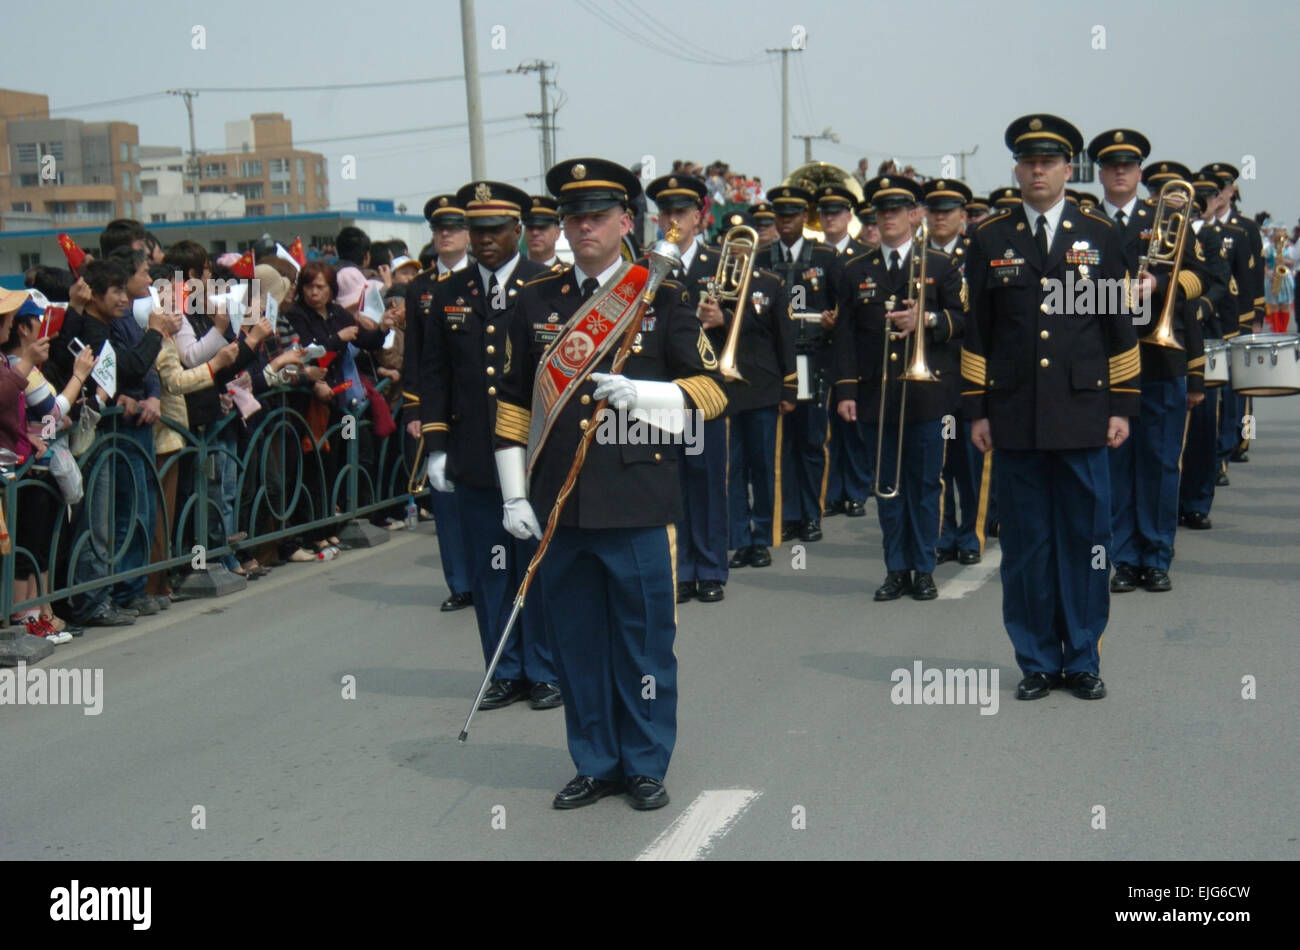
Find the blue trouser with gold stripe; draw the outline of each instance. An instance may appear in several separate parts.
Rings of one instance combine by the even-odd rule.
[[[1205,399],[1190,412],[1186,441],[1182,458],[1182,468],[1179,498],[1180,513],[1210,514],[1215,495],[1215,485],[1218,468],[1217,455],[1219,400],[1219,386],[1205,389]]]
[[[1107,448],[1050,451],[1019,451],[995,449],[994,467],[998,474],[1004,622],[1014,646],[1017,662],[1024,674],[1099,672],[1100,641],[1108,621],[1110,603],[1108,553],[1111,540],[1110,493]]]
[[[699,430],[699,442],[693,446],[683,445],[680,450],[679,467],[683,502],[683,519],[677,524],[677,582],[716,581],[725,584],[728,578],[728,496],[727,473],[729,458],[727,418],[720,417],[705,421]]]
[[[663,780],[676,739],[677,667],[674,645],[676,629],[673,560],[675,525],[649,528],[599,529],[557,528],[541,568],[542,591],[552,617],[565,619],[554,627],[555,657],[564,694],[568,747],[579,774],[611,781],[638,775]]]
[[[1218,424],[1217,460],[1218,468],[1223,469],[1227,464],[1229,455],[1242,444],[1242,418],[1248,402],[1231,389],[1231,383],[1226,383],[1219,387],[1220,399],[1220,412]]]
[[[943,470],[943,500],[941,526],[937,547],[941,550],[982,551],[982,544],[976,530],[979,508],[984,456],[970,441],[970,420],[959,420],[956,426],[956,439],[947,441]]]
[[[463,594],[471,591],[470,571],[467,564],[459,504],[454,493],[431,491],[430,504],[434,518],[442,568],[447,585],[452,594]]]
[[[1140,415],[1131,420],[1130,435],[1120,447],[1108,450],[1111,487],[1112,547],[1111,558],[1114,564],[1168,570],[1177,524],[1180,456],[1186,424],[1186,376],[1170,379],[1145,380],[1141,382]]]
[[[735,549],[756,546],[769,547],[775,543],[774,524],[779,531],[780,512],[777,474],[779,470],[778,445],[783,425],[777,406],[741,411],[731,417],[729,482],[730,548]]]
[[[796,409],[783,418],[783,443],[789,444],[788,450],[782,449],[785,456],[783,474],[783,518],[794,521],[819,521],[821,517],[828,461],[829,417],[825,407],[811,399],[797,402]]]
[[[518,540],[508,533],[502,523],[502,498],[499,490],[489,490],[459,484],[454,492],[460,505],[460,519],[485,665],[492,657],[513,607],[513,602],[527,566],[537,547],[534,539]],[[534,593],[528,596],[494,674],[494,680],[521,680],[533,683],[555,683],[559,677],[552,657],[551,634],[544,599]]]
[[[942,419],[905,423],[902,442],[902,461],[899,495],[890,499],[877,498],[876,505],[881,529],[887,571],[909,570],[927,573],[933,572],[936,562],[936,544],[939,533],[941,482],[944,447]],[[898,438],[898,426],[887,424],[884,428],[884,440],[880,474],[882,489],[892,484],[896,465]],[[878,430],[876,425],[863,425],[863,437],[875,446]]]

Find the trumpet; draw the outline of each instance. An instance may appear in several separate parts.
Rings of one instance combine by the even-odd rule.
[[[1194,214],[1195,194],[1192,185],[1180,179],[1174,179],[1164,184],[1160,190],[1147,253],[1140,258],[1138,275],[1155,265],[1170,265],[1169,283],[1159,319],[1151,333],[1141,338],[1142,342],[1170,349],[1183,350],[1173,334],[1172,326],[1182,260]],[[1132,309],[1136,309],[1136,286],[1132,291]]]
[[[727,382],[746,382],[737,367],[737,350],[743,312],[748,296],[758,238],[756,231],[748,226],[740,225],[728,230],[719,249],[719,259],[715,276],[706,282],[706,296],[718,303],[733,303],[734,312],[723,350],[718,360],[719,370]],[[697,307],[697,318],[701,313]]]
[[[896,466],[892,485],[889,489],[882,488],[880,478],[882,466],[889,373],[890,341],[904,335],[891,332],[888,316],[884,322],[884,336],[882,350],[882,365],[878,419],[875,473],[873,477],[873,493],[880,499],[891,499],[897,497],[900,491],[907,386],[908,382],[925,383],[939,381],[927,364],[925,353],[925,337],[926,261],[928,245],[928,223],[923,219],[916,233],[909,263],[908,290],[918,309],[917,322],[905,345],[905,369],[900,375],[899,406],[897,424]],[[894,301],[892,297],[886,304],[888,310],[892,310]]]
[[[1271,294],[1275,302],[1281,293],[1283,283],[1291,274],[1291,268],[1284,263],[1285,259],[1284,253],[1287,240],[1285,230],[1280,228],[1274,232],[1272,243],[1274,251],[1275,265],[1272,275]]]

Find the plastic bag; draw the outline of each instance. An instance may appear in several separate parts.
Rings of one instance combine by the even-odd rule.
[[[60,438],[50,443],[50,451],[49,470],[58,485],[67,505],[74,505],[81,501],[84,494],[82,474],[72,451]]]
[[[90,406],[89,400],[81,402],[81,409],[79,418],[70,431],[69,438],[69,449],[74,457],[81,457],[89,450],[94,441],[98,424],[101,418],[101,414]]]

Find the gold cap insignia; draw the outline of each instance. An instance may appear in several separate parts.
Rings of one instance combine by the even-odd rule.
[[[880,183],[880,188],[888,188],[890,185],[890,180],[887,178],[883,178]]]
[[[533,208],[541,207],[542,203],[540,198],[534,198],[533,203]]]
[[[789,197],[790,193],[790,192],[788,188],[784,188],[781,193],[783,197]]]
[[[674,177],[669,179],[667,184],[669,188],[677,188],[678,184],[677,179]]]
[[[1113,137],[1113,141],[1116,143],[1122,143],[1124,140],[1124,135],[1122,132],[1116,131]]]
[[[1160,171],[1163,172],[1167,172],[1168,170],[1168,165],[1164,163],[1162,163],[1160,167]]]
[[[482,202],[489,201],[492,197],[492,191],[490,186],[486,183],[480,183],[475,190],[475,197],[477,201]]]
[[[834,193],[832,186],[827,186],[824,192],[825,195],[833,195]]]
[[[587,171],[584,164],[578,163],[572,167],[571,172],[573,179],[580,180],[584,178]]]
[[[439,207],[446,207],[448,204],[448,198],[442,196],[438,202]]]
[[[1040,131],[1043,126],[1041,119],[1034,117],[1028,124],[1028,128],[1032,131]]]
[[[743,222],[743,218],[740,214],[735,214],[731,216],[730,223],[734,226],[740,226]]]
[[[943,179],[936,182],[936,189],[943,189],[946,187],[946,183]]]

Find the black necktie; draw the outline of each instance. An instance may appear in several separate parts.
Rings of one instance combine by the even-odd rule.
[[[496,274],[491,272],[488,288],[488,296],[489,308],[493,310],[503,309],[498,303],[498,290],[499,286]]]
[[[1121,229],[1125,228],[1126,220],[1126,215],[1122,209],[1116,211],[1115,218]]]
[[[901,268],[901,257],[898,249],[891,250],[890,258],[889,271],[891,277],[896,279]]]
[[[792,263],[792,257],[791,248],[788,246],[782,245],[784,263],[788,264]]]
[[[1047,229],[1045,215],[1040,215],[1037,225],[1036,234],[1037,243],[1043,260],[1045,261],[1048,254],[1049,246],[1047,236]]]
[[[599,288],[599,281],[593,277],[589,277],[583,280],[581,288],[582,298],[584,301],[590,298]]]

